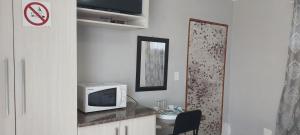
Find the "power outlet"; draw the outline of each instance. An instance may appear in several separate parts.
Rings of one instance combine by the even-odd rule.
[[[179,72],[174,72],[174,80],[177,81],[179,80]]]
[[[226,122],[224,123],[222,129],[223,127],[222,132],[223,132],[222,135],[231,135],[231,127],[229,123]]]
[[[272,135],[272,131],[270,129],[264,128],[264,135]]]

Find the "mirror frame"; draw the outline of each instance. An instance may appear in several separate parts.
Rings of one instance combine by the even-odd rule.
[[[168,65],[169,47],[169,39],[164,38],[148,37],[142,36],[138,36],[137,41],[137,56],[136,73],[136,92],[150,91],[154,91],[167,90],[167,86],[168,70]],[[141,51],[142,41],[158,42],[165,43],[165,58],[164,65],[165,63],[164,70],[164,79],[163,86],[153,86],[141,87],[140,84],[140,80],[141,56]]]

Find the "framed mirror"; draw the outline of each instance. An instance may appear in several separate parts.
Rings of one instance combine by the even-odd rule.
[[[168,63],[168,61],[169,39],[159,38],[150,37],[138,36],[137,45],[137,58],[136,79],[136,90],[137,92],[144,91],[149,91],[166,90],[167,88]]]

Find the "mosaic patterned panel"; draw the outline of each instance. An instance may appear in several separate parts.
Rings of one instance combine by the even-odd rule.
[[[220,25],[203,21],[197,20],[190,20],[188,55],[187,80],[187,92],[186,106],[187,110],[191,110],[200,109],[205,117],[204,121],[201,121],[199,133],[201,135],[221,135],[222,126],[223,98],[223,88],[225,72],[226,45],[227,37],[227,25]]]
[[[300,0],[294,0],[293,18],[290,39],[290,43],[288,49],[289,59],[288,57],[286,72],[285,80],[278,111],[278,115],[277,118],[275,135],[300,135],[300,79],[300,25]]]

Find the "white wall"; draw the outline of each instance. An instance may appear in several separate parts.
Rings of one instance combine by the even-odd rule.
[[[132,30],[126,31],[90,26],[79,25],[78,30],[78,79],[82,82],[90,81],[95,82],[95,81],[106,82],[114,81],[127,83],[129,86],[129,93],[144,105],[152,106],[157,99],[167,99],[170,104],[184,105],[185,99],[185,78],[187,50],[188,28],[188,22],[189,18],[194,18],[218,22],[220,23],[231,24],[232,18],[232,0],[150,0],[150,28],[143,30]],[[169,56],[168,91],[142,92],[136,93],[134,88],[135,84],[136,64],[136,54],[137,44],[136,46],[137,35],[149,36],[166,38],[170,38]],[[180,75],[180,81],[174,81],[174,72],[178,71]]]
[[[232,135],[263,135],[263,127],[268,128],[274,131],[278,106],[283,86],[288,47],[289,40],[288,40],[291,23],[292,5],[289,0],[239,0],[234,3],[233,39],[233,43],[231,47],[230,84],[229,118],[229,122],[231,125]]]

